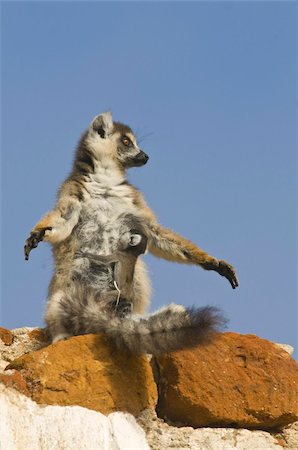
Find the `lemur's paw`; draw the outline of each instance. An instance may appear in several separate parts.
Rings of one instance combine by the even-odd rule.
[[[132,303],[122,299],[118,302],[117,301],[113,303],[114,308],[114,312],[118,317],[123,318],[128,316],[132,314]]]
[[[25,243],[24,248],[25,260],[28,260],[31,250],[37,247],[39,242],[41,242],[44,238],[45,232],[49,230],[49,231],[52,230],[52,227],[46,227],[46,228],[36,231],[31,232]]]
[[[233,289],[234,289],[239,286],[239,284],[236,272],[234,268],[230,264],[223,260],[220,260],[218,266],[217,272],[221,275],[228,279]]]

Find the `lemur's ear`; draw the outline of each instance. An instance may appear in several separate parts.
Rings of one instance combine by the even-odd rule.
[[[111,132],[113,128],[113,124],[112,115],[110,111],[102,113],[94,118],[91,124],[91,127],[103,138],[104,138]]]

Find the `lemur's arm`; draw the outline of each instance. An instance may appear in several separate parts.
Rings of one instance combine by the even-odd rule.
[[[185,238],[158,224],[150,224],[148,227],[148,232],[149,244],[148,249],[153,255],[172,261],[182,263],[199,265],[206,270],[213,270],[228,279],[233,289],[235,289],[238,285],[238,281],[236,273],[233,267],[224,260],[220,260],[210,255]]]
[[[71,233],[79,218],[81,208],[81,204],[75,196],[69,195],[61,190],[61,194],[54,209],[45,215],[34,227],[25,243],[24,250],[26,260],[28,260],[30,252],[32,249],[37,247],[39,242],[44,240],[53,244],[58,243],[66,239]]]
[[[238,285],[238,280],[235,270],[230,264],[223,260],[219,260],[198,247],[190,241],[168,229],[158,224],[157,220],[153,212],[147,205],[140,192],[137,192],[137,203],[141,208],[144,213],[147,225],[146,232],[148,239],[148,250],[155,256],[174,262],[199,265],[206,270],[213,270],[228,279],[233,289],[235,289]]]

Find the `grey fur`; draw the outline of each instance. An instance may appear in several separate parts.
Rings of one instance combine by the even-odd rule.
[[[218,309],[210,306],[199,308],[185,308],[179,305],[170,305],[157,311],[151,315],[143,316],[133,315],[122,318],[110,312],[104,312],[101,304],[91,297],[86,296],[84,302],[80,299],[66,298],[61,302],[61,314],[63,326],[74,335],[103,332],[107,340],[122,351],[127,351],[135,354],[150,353],[155,355],[208,343],[215,333],[220,331],[225,324],[225,320]]]
[[[71,174],[60,188],[55,208],[36,224],[25,244],[25,258],[29,259],[30,252],[42,239],[52,244],[55,264],[55,270],[50,286],[45,320],[54,342],[72,335],[94,332],[104,332],[109,340],[119,348],[138,353],[142,352],[158,353],[186,347],[203,342],[220,329],[224,321],[216,308],[187,309],[178,305],[171,305],[151,315],[143,315],[149,303],[150,285],[142,262],[137,253],[131,260],[133,271],[132,285],[128,288],[125,300],[131,303],[131,313],[126,307],[120,311],[113,307],[115,273],[111,264],[102,264],[94,255],[104,258],[123,250],[123,238],[126,245],[134,230],[141,230],[148,241],[148,250],[157,256],[179,262],[197,264],[203,266],[208,262],[208,269],[219,271],[220,264],[227,270],[224,274],[232,284],[238,285],[234,269],[224,261],[219,261],[180,236],[159,225],[153,213],[145,202],[140,192],[126,180],[125,172],[127,168],[144,165],[149,158],[138,146],[130,127],[113,121],[110,113],[104,113],[94,119],[79,142]]]
[[[118,250],[112,255],[104,256],[89,254],[81,255],[104,265],[115,263],[114,276],[121,293],[118,306],[115,302],[118,292],[114,290],[96,295],[93,291],[87,288],[80,292],[80,287],[75,291],[81,294],[76,298],[67,296],[60,303],[60,313],[63,326],[70,333],[76,335],[101,332],[106,335],[106,339],[115,345],[119,350],[131,352],[135,354],[147,353],[158,354],[189,347],[208,342],[213,335],[225,324],[225,320],[218,309],[213,307],[193,308],[185,308],[180,305],[173,305],[163,308],[151,315],[138,315],[130,314],[126,303],[133,300],[132,288],[134,268],[138,255],[144,253],[147,239],[136,233],[140,233],[144,230],[136,229],[137,224],[130,220],[130,225],[134,227],[133,234],[121,231]],[[135,246],[131,237],[141,236],[141,240]],[[124,308],[128,312],[123,314]]]

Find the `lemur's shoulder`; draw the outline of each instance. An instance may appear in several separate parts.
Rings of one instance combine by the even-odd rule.
[[[147,220],[155,222],[157,221],[156,215],[148,205],[142,193],[138,188],[131,184],[131,183],[127,182],[131,189],[133,199],[133,203],[134,205],[138,210],[141,216],[142,216]]]
[[[85,187],[84,180],[82,176],[70,175],[70,176],[66,178],[59,188],[57,194],[57,199],[59,200],[64,198],[68,198],[72,199],[77,200],[80,202],[84,200]]]

